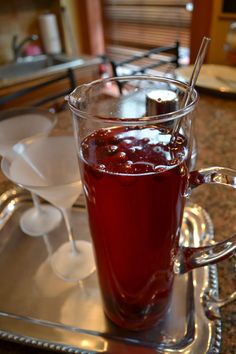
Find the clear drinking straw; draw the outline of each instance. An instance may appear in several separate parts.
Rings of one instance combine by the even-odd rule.
[[[180,108],[183,108],[187,106],[189,102],[189,100],[194,89],[201,67],[204,60],[209,43],[211,39],[207,37],[203,37],[203,38],[197,57],[195,61],[194,67],[190,78],[189,85],[188,89],[186,91],[183,99]],[[177,122],[174,128],[173,128],[171,140],[173,142],[176,138],[181,125],[181,117]]]

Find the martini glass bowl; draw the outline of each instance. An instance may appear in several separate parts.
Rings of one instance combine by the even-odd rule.
[[[54,127],[57,121],[56,115],[48,111],[32,107],[24,107],[26,108],[11,109],[0,112],[0,155],[9,159],[13,159],[15,155],[13,148],[15,144],[24,139],[29,137],[46,136],[49,134]],[[38,197],[32,192],[32,197],[34,206],[23,213],[20,219],[20,228],[27,234],[33,236],[39,236],[54,229],[59,223],[61,219],[61,213],[53,206],[40,204]]]

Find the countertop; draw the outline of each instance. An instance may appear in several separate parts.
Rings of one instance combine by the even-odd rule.
[[[34,59],[26,58],[22,58],[22,61],[17,63],[11,63],[4,65],[0,66],[0,90],[18,84],[22,84],[31,80],[40,79],[40,78],[59,74],[69,69],[80,69],[100,64],[103,60],[99,57],[86,55],[81,55],[80,57],[74,58],[67,57],[67,56],[62,54],[55,56],[55,60],[60,60],[57,65],[53,65],[42,67],[37,69],[37,62],[43,59],[47,61],[47,59],[44,59],[45,55],[43,55],[36,57],[31,57]],[[7,77],[1,77],[1,73],[7,69],[8,73]],[[28,72],[25,68],[21,68],[20,65],[28,66]],[[33,69],[29,69],[31,64],[34,64]],[[16,70],[16,65],[19,65],[18,70]],[[14,75],[11,77],[11,70]]]
[[[200,94],[200,100],[197,110],[195,120],[195,135],[197,139],[198,149],[197,169],[211,166],[222,166],[236,169],[236,145],[235,141],[236,135],[236,100],[217,97],[204,94]],[[236,191],[224,187],[207,185],[200,187],[192,192],[191,200],[197,203],[206,209],[213,220],[215,231],[215,240],[219,241],[224,239],[235,232],[236,226]],[[236,302],[222,309],[222,341],[221,354],[236,354],[236,338],[235,334],[236,326]],[[224,297],[229,294],[232,290],[236,290],[236,269],[235,256],[229,260],[222,262],[218,267],[220,291],[220,296]],[[19,344],[11,343],[0,340],[0,353],[13,353],[35,354],[45,352],[42,350],[23,346]],[[59,122],[53,134],[72,133],[71,121],[69,112],[64,112],[59,115]],[[0,175],[1,189],[7,188],[8,183],[2,175]]]

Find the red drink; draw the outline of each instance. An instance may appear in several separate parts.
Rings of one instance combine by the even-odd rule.
[[[169,145],[170,135],[166,128],[148,127],[117,127],[110,129],[101,129],[90,135],[82,143],[81,156],[81,169],[88,210],[90,227],[95,249],[98,273],[104,302],[105,311],[109,318],[122,327],[137,329],[149,327],[162,317],[169,305],[174,275],[173,270],[175,256],[177,252],[186,190],[188,181],[188,171],[186,163],[187,150],[185,139],[180,136],[175,145]]]

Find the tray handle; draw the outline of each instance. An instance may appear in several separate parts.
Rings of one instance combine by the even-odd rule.
[[[236,291],[235,291],[231,294],[223,299],[218,297],[218,291],[215,289],[208,289],[204,294],[203,301],[205,312],[208,318],[212,320],[219,319],[221,318],[219,310],[229,304],[233,303],[236,299]]]

